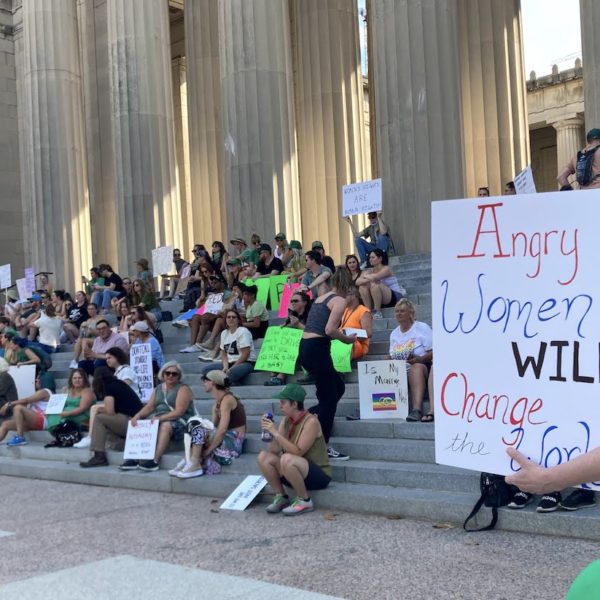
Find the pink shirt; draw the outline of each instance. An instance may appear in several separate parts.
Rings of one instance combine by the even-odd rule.
[[[105,354],[107,350],[113,347],[118,347],[128,354],[129,348],[128,344],[123,336],[118,333],[112,332],[108,339],[104,340],[99,336],[95,338],[92,347],[92,352],[96,354]]]

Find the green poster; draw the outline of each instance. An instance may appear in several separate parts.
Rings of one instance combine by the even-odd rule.
[[[255,280],[249,279],[244,280],[243,283],[246,285],[255,285],[257,288],[257,300],[263,304],[266,308],[269,292],[269,278],[260,278]]]
[[[296,362],[298,356],[300,341],[303,331],[299,329],[272,326],[267,329],[266,334],[259,352],[259,356],[255,365],[255,370],[268,371],[277,373],[294,374]]]
[[[281,298],[285,284],[286,284],[288,276],[287,274],[283,274],[269,277],[270,285],[269,291],[270,295],[270,306],[271,310],[278,310],[280,305]]]
[[[338,340],[332,340],[331,345],[331,355],[335,370],[341,373],[351,372],[351,364],[352,344],[347,344]]]

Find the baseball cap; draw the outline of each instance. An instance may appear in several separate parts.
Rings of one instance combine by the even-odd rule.
[[[150,328],[147,322],[143,321],[138,321],[130,327],[130,331],[149,332],[150,332]]]
[[[281,232],[279,233],[277,233],[274,239],[276,240],[280,239],[282,240],[286,240],[286,236],[285,233]]]
[[[300,250],[302,250],[302,246],[300,242],[297,240],[291,240],[289,244],[289,247],[293,249]]]
[[[42,299],[41,295],[36,293],[34,293],[29,299],[29,301],[41,301]]]
[[[586,138],[587,140],[596,139],[600,139],[600,128],[593,128],[588,131]]]
[[[242,244],[245,246],[247,246],[247,242],[242,238],[241,237],[237,237],[230,240],[231,245],[232,244],[237,243]]]
[[[226,374],[222,371],[218,370],[211,370],[203,376],[203,379],[209,380],[218,385],[225,386],[228,381]]]
[[[229,259],[226,264],[232,266],[236,265],[240,266],[242,263],[240,259],[236,258],[231,258],[233,259]]]
[[[271,245],[264,243],[260,245],[259,249],[259,253],[262,252],[267,252],[271,253],[272,251]]]
[[[313,250],[316,249],[324,249],[323,243],[322,242],[317,240],[313,242],[311,247]]]
[[[302,386],[298,384],[294,383],[290,383],[285,386],[279,393],[274,395],[273,398],[283,400],[295,401],[299,404],[303,406],[306,395],[306,392]]]

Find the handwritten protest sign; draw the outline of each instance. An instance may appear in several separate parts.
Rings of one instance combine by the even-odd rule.
[[[52,394],[49,399],[47,405],[45,412],[47,414],[60,414],[63,410],[66,403],[67,398],[67,394]]]
[[[205,302],[201,308],[205,309],[200,313],[200,308],[197,314],[203,314],[206,313],[213,314],[217,314],[222,311],[223,307],[223,293],[213,293],[209,294]]]
[[[545,467],[564,462],[600,445],[600,404],[598,400],[599,379],[600,283],[597,266],[600,253],[600,237],[597,233],[597,218],[600,213],[600,189],[569,194],[567,203],[562,192],[506,197],[485,202],[481,199],[438,202],[432,204],[433,266],[432,270],[436,416],[435,423],[436,462],[506,475],[519,468],[506,454],[506,447],[513,446]]]
[[[156,276],[169,273],[173,265],[173,246],[162,246],[164,247],[159,247],[152,250],[152,262],[153,274]]]
[[[35,283],[35,275],[33,267],[29,267],[24,269],[24,273],[25,279],[27,283],[27,292],[30,296],[34,292],[36,288]]]
[[[335,370],[342,373],[351,372],[351,362],[352,344],[347,344],[338,340],[332,340],[331,345],[331,356]]]
[[[531,165],[529,165],[514,177],[514,182],[517,195],[518,194],[529,194],[536,193],[536,189],[532,171]]]
[[[10,287],[12,282],[11,279],[11,264],[6,264],[1,266],[0,267],[0,288],[5,289]]]
[[[406,419],[408,412],[408,387],[406,373],[406,362],[395,360],[376,361],[362,362],[358,364],[360,411],[360,419],[383,418],[399,418]]]
[[[19,400],[20,399],[30,396],[35,392],[35,365],[23,365],[21,366],[11,366],[8,371],[15,383]]]
[[[370,212],[382,210],[382,195],[381,178],[347,185],[342,187],[342,196],[343,216],[362,214]]]
[[[130,365],[137,375],[141,401],[144,403],[148,402],[154,388],[151,346],[147,343],[143,344],[135,344],[130,347]]]
[[[26,302],[29,296],[29,293],[27,287],[27,282],[25,278],[15,280],[19,297],[20,302]]]
[[[257,288],[257,300],[266,306],[268,301],[269,294],[270,284],[269,278],[265,277],[266,278],[260,278],[256,280],[248,279],[244,280],[243,284],[250,285],[255,285]]]
[[[303,331],[299,329],[295,329],[287,327],[269,327],[266,332],[255,367],[255,370],[269,371],[278,373],[293,374],[295,370],[296,361],[298,356],[300,340],[302,336]]]
[[[287,317],[289,307],[291,298],[295,290],[299,287],[300,283],[292,283],[284,285],[282,292],[278,314],[278,318],[283,318]]]
[[[219,508],[224,509],[243,511],[261,491],[265,487],[267,483],[266,479],[260,475],[248,475],[222,504]]]
[[[129,421],[124,451],[124,459],[145,460],[153,460],[155,455],[159,424],[158,420],[153,421],[149,420],[138,420],[135,428]]]

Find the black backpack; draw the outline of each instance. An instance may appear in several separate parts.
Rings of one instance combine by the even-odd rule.
[[[576,164],[576,180],[580,186],[586,186],[590,184],[594,178],[592,174],[592,168],[594,160],[594,156],[600,145],[598,145],[593,148],[584,152],[578,150]]]
[[[508,504],[513,495],[513,488],[506,483],[504,476],[488,473],[481,473],[480,478],[480,488],[481,494],[471,512],[463,524],[463,528],[467,531],[484,531],[493,529],[496,526],[498,518],[498,508]],[[468,523],[479,511],[484,506],[492,508],[492,520],[487,526],[476,529],[470,529],[466,527]]]

